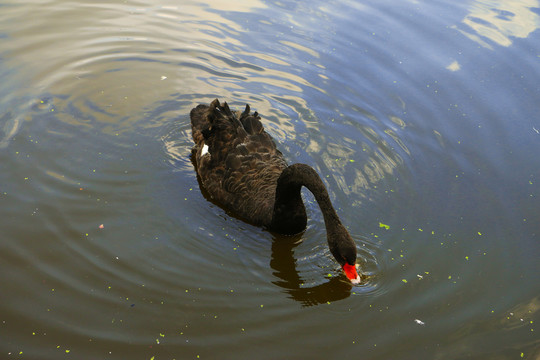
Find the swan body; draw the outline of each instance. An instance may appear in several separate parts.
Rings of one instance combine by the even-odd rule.
[[[271,137],[264,129],[258,112],[251,113],[248,104],[243,112],[232,112],[226,102],[222,104],[216,99],[209,105],[202,104],[192,109],[190,115],[194,142],[193,157],[201,183],[212,199],[221,206],[233,212],[241,218],[255,225],[264,227],[271,231],[291,235],[301,232],[306,228],[307,218],[305,207],[301,195],[301,189],[303,185],[312,192],[320,207],[325,221],[329,248],[351,282],[360,283],[360,277],[355,268],[356,256],[356,246],[350,235],[341,222],[332,205],[324,184],[314,169],[304,164],[296,164],[289,166]]]

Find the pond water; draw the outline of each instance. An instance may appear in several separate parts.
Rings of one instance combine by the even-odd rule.
[[[0,6],[0,359],[340,359],[540,359],[540,224],[540,4],[538,0],[344,1],[117,1],[6,0]],[[263,116],[263,122],[289,163],[301,162],[314,166],[325,182],[336,209],[358,245],[359,265],[367,280],[356,287],[347,282],[327,248],[323,218],[311,193],[304,193],[309,220],[305,233],[284,238],[240,221],[204,198],[190,160],[191,138],[189,111],[199,103],[208,103],[216,97],[239,109],[248,103]]]

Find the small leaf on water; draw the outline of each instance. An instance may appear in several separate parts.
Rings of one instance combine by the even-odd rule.
[[[381,223],[380,221],[379,223],[379,227],[381,228],[385,228],[387,231],[390,227],[391,226]]]

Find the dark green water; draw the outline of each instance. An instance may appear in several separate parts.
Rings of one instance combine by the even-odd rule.
[[[0,337],[0,359],[485,359],[540,359],[540,243],[540,115],[540,5],[538,1],[381,1],[374,3],[351,1],[271,2],[112,1],[102,2],[17,0],[0,2]],[[279,237],[236,219],[205,199],[200,190],[189,156],[192,145],[188,111],[199,103],[207,103],[217,97],[238,109],[248,103],[257,111],[289,163],[302,162],[312,165],[325,181],[337,211],[358,244],[359,264],[368,281],[356,287],[347,283],[327,247],[323,219],[311,194],[304,193],[310,219],[305,233],[295,237]]]

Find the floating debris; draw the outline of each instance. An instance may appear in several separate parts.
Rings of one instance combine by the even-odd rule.
[[[381,228],[385,228],[387,231],[390,227],[391,226],[381,223],[380,221],[379,223],[379,227]]]

